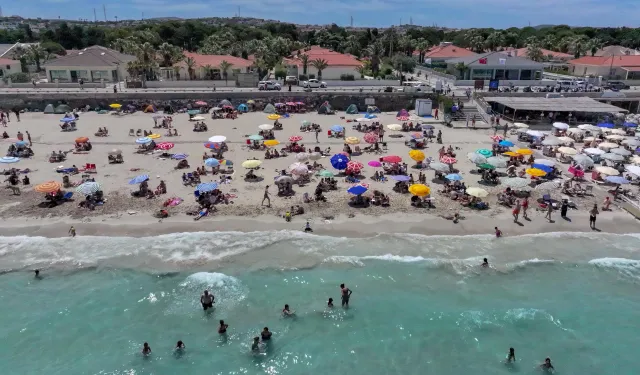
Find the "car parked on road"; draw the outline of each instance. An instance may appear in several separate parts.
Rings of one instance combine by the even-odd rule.
[[[316,79],[310,79],[308,80],[303,82],[302,86],[305,88],[326,88],[327,86],[326,82],[320,81],[319,81]]]
[[[281,90],[281,86],[279,83],[272,81],[260,81],[258,85],[258,89],[261,91],[265,90],[268,91],[276,90],[279,91]]]
[[[630,86],[620,81],[608,81],[610,82],[604,84],[602,88],[614,90],[630,89]]]

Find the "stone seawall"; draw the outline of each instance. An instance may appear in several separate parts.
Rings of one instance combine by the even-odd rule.
[[[196,101],[205,101],[213,106],[225,99],[230,101],[236,106],[249,100],[255,101],[258,107],[267,103],[288,102],[303,102],[313,109],[327,100],[335,110],[345,110],[350,104],[356,104],[360,110],[366,110],[369,99],[373,98],[374,104],[383,111],[396,111],[402,108],[409,110],[414,108],[416,99],[423,98],[432,98],[435,107],[437,100],[434,94],[427,93],[364,93],[324,92],[320,93],[312,92],[293,93],[287,92],[218,92],[198,93],[178,92],[106,93],[75,93],[4,93],[0,95],[0,108],[10,109],[16,107],[22,109],[42,111],[49,104],[56,106],[60,104],[66,104],[73,108],[78,108],[88,106],[92,108],[108,108],[108,104],[115,103],[126,105],[131,104],[138,107],[151,104],[159,108],[170,105],[176,108],[181,108]]]

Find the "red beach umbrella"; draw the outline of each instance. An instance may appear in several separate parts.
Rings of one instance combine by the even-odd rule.
[[[164,151],[172,149],[175,145],[174,143],[168,142],[161,142],[156,145],[156,148],[160,150],[164,150]]]
[[[390,155],[382,158],[382,161],[389,163],[398,163],[402,162],[402,158],[398,156],[394,155]]]

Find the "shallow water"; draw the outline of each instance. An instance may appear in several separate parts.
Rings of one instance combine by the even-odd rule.
[[[325,372],[360,374],[408,373],[477,374],[539,373],[535,366],[549,355],[560,374],[633,374],[640,363],[635,354],[640,314],[640,263],[637,252],[640,242],[637,236],[559,234],[508,238],[497,241],[489,237],[436,237],[383,235],[367,239],[346,239],[302,235],[290,232],[263,233],[196,233],[144,238],[80,238],[74,239],[0,238],[0,266],[7,272],[0,276],[0,338],[0,361],[6,374],[301,374]],[[257,354],[250,352],[251,339],[266,325],[274,332],[274,339]],[[215,311],[203,313],[198,300],[204,288],[213,291],[217,301]],[[349,310],[339,307],[339,284],[344,282],[354,291]],[[517,363],[509,367],[502,362],[510,346],[516,348]],[[296,318],[281,318],[280,311],[286,302],[296,311]],[[226,338],[217,333],[218,319],[224,319],[230,326]],[[177,340],[183,340],[188,348],[180,357],[172,350]],[[144,341],[149,342],[153,352],[148,358],[138,354]],[[27,269],[43,267],[43,278],[37,281]],[[494,266],[488,269],[477,266],[486,255]],[[329,296],[337,300],[335,309],[324,308]]]

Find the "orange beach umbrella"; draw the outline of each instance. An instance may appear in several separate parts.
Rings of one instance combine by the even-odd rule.
[[[34,190],[41,193],[52,193],[56,192],[62,188],[62,184],[58,182],[54,181],[49,181],[35,186]]]

